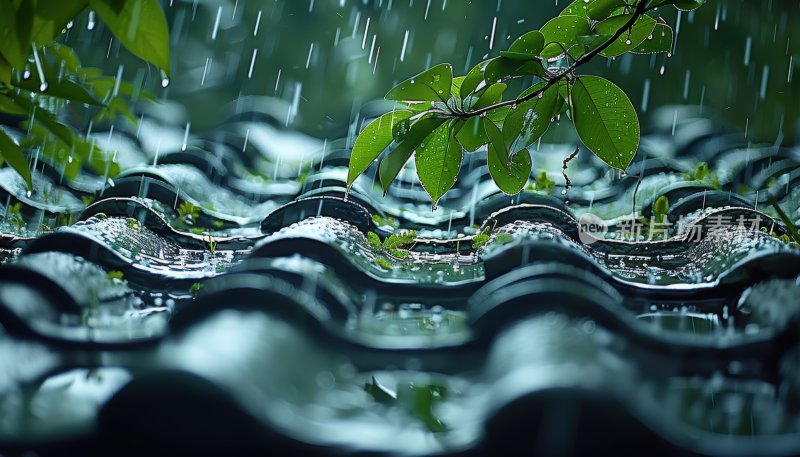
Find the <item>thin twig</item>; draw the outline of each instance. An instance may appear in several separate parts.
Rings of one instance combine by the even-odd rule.
[[[576,158],[580,150],[578,145],[574,152],[570,154],[567,158],[565,158],[562,164],[562,174],[565,179],[566,184],[565,185],[565,191],[571,188],[572,184],[567,174],[567,170],[569,162]]]

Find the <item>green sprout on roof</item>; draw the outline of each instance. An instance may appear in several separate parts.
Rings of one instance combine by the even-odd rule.
[[[189,289],[189,293],[193,296],[196,296],[203,286],[203,284],[199,282],[196,282],[191,285]]]
[[[375,257],[372,261],[373,261],[373,263],[386,270],[392,270],[393,268],[392,264],[385,258],[383,257]]]
[[[721,188],[717,175],[711,171],[706,162],[699,162],[692,173],[685,173],[684,178],[689,181],[697,181],[705,184],[717,190]]]
[[[527,185],[525,189],[540,192],[546,194],[551,194],[555,187],[555,182],[550,179],[545,171],[541,171],[534,181],[534,182]]]
[[[106,275],[107,279],[113,282],[120,282],[124,281],[124,276],[123,272],[116,270],[112,270],[114,271],[109,271]]]
[[[411,230],[392,234],[382,242],[377,234],[373,232],[367,232],[367,240],[370,246],[380,252],[385,252],[395,258],[402,259],[408,258],[410,254],[407,248],[414,244],[416,237],[416,232]],[[389,271],[392,267],[388,260],[383,257],[377,257],[372,261],[377,265]]]
[[[490,228],[487,226],[479,233],[473,236],[472,241],[472,249],[478,249],[486,245],[490,240]]]
[[[380,227],[387,226],[393,229],[397,229],[399,226],[399,221],[393,218],[389,217],[384,217],[378,214],[373,214],[372,219],[376,225]]]
[[[188,201],[184,201],[179,205],[177,209],[178,213],[180,219],[185,223],[190,220],[196,220],[200,215],[200,207],[197,206]]]
[[[137,219],[133,218],[126,218],[126,225],[130,228],[136,231],[140,231],[141,229],[141,225],[139,221]]]

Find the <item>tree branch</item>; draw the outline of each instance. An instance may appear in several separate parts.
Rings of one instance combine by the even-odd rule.
[[[542,88],[522,97],[497,103],[472,111],[466,111],[460,114],[454,113],[458,118],[467,118],[487,113],[492,110],[525,102],[537,97],[551,87],[571,74],[578,68],[588,62],[610,46],[622,36],[625,32],[630,30],[637,20],[649,10],[647,7],[648,0],[640,0],[628,22],[615,33],[611,38],[601,45],[593,50],[583,55],[564,71],[552,78],[548,79],[546,84]]]

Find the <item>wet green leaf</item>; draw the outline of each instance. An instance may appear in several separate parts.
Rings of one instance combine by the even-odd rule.
[[[490,120],[485,120],[484,125],[486,134],[489,139],[487,158],[489,172],[499,189],[509,195],[515,195],[523,189],[530,175],[532,168],[531,154],[525,151],[509,156],[504,137],[499,128]]]
[[[0,156],[15,170],[16,170],[25,181],[29,190],[32,190],[32,184],[31,173],[29,168],[28,161],[19,145],[0,128]]]
[[[0,0],[0,50],[4,58],[10,63],[12,67],[21,70],[25,66],[28,56],[32,50],[31,45],[31,35],[34,13],[34,2],[30,1],[15,2],[11,0]]]
[[[500,102],[507,87],[507,85],[503,83],[496,83],[491,85],[483,92],[475,103],[471,108],[474,110],[484,108]]]
[[[599,54],[606,57],[616,57],[625,53],[633,50],[653,34],[657,22],[652,17],[644,15],[638,18],[629,31],[624,32],[621,36]],[[611,17],[597,24],[595,30],[598,34],[612,36],[625,26],[631,19],[633,15],[627,14]]]
[[[411,156],[413,152],[428,135],[445,122],[444,118],[427,117],[419,120],[412,124],[408,133],[404,138],[396,147],[391,150],[380,160],[378,173],[381,187],[385,195],[391,183],[397,176]]]
[[[655,27],[652,34],[632,51],[631,52],[638,54],[669,53],[672,51],[673,35],[673,30],[668,24],[658,23]]]
[[[649,7],[656,7],[668,5],[674,5],[676,8],[687,11],[693,10],[698,8],[706,3],[706,0],[653,0],[649,5]]]
[[[491,60],[491,59],[479,63],[470,69],[461,85],[459,94],[462,99],[463,100],[477,88],[484,79],[484,73],[485,68]]]
[[[453,77],[452,66],[445,63],[433,67],[399,84],[387,93],[385,97],[386,100],[407,101],[438,101],[445,102],[450,97]]]
[[[85,86],[78,81],[74,80],[68,75],[61,75],[59,78],[59,70],[51,65],[46,59],[42,59],[41,63],[45,79],[44,83],[39,76],[38,71],[33,71],[29,78],[16,81],[12,81],[14,86],[42,94],[76,102],[97,106],[103,106],[102,101],[98,100]]]
[[[616,8],[624,7],[626,3],[624,0],[594,0],[588,4],[588,17],[593,20],[597,20],[599,21],[608,18]]]
[[[625,93],[618,87],[606,79],[594,76],[584,76],[577,79],[571,90],[571,104],[572,118],[579,136],[588,149],[613,168],[624,170],[630,164],[637,150],[640,137],[640,127],[636,111]]]
[[[487,65],[484,72],[484,80],[489,84],[503,81],[503,80],[517,77],[534,75],[535,76],[544,76],[544,71],[543,66],[539,61],[531,60],[524,61],[511,59],[501,56],[490,61]]]
[[[124,46],[133,54],[161,69],[169,77],[170,71],[169,32],[167,22],[158,0],[90,0],[90,5]]]
[[[0,82],[7,86],[11,86],[11,70],[12,70],[11,66],[5,58],[0,55]]]
[[[394,138],[395,133],[393,129],[397,124],[411,117],[413,113],[411,111],[403,110],[387,113],[372,121],[361,133],[356,140],[350,158],[347,182],[348,186],[352,184],[358,176],[362,174],[369,166],[380,154],[385,149],[390,145]]]
[[[418,177],[423,187],[430,196],[434,210],[439,201],[454,184],[458,175],[463,157],[463,149],[454,136],[449,124],[443,124],[426,137],[416,150],[415,161]]]
[[[518,38],[510,45],[506,56],[501,51],[501,55],[510,58],[516,58],[522,60],[528,60],[534,58],[539,55],[543,48],[545,43],[544,35],[539,31],[535,30],[524,34]]]
[[[473,152],[488,142],[483,125],[483,118],[479,116],[473,116],[467,120],[457,133],[456,136],[457,141],[469,152]]]
[[[669,210],[669,199],[664,195],[662,195],[657,198],[653,204],[652,211],[655,218],[659,221],[663,221]]]
[[[540,96],[517,105],[516,109],[512,109],[506,118],[503,127],[503,133],[506,143],[509,147],[509,153],[513,154],[526,148],[537,141],[547,130],[555,113],[559,97],[558,85],[553,85],[544,91]],[[546,85],[542,82],[521,93],[521,97],[539,90]]]
[[[35,3],[35,10],[32,27],[32,40],[38,46],[42,46],[50,42],[59,35],[69,22],[75,18],[88,4],[88,0],[37,0]]]
[[[555,18],[549,21],[542,27],[540,31],[544,35],[546,46],[541,55],[546,58],[553,57],[561,53],[561,48],[568,49],[577,42],[577,37],[591,34],[590,27],[588,21],[585,17],[570,15],[563,15]],[[561,46],[547,46],[552,43],[557,43]]]

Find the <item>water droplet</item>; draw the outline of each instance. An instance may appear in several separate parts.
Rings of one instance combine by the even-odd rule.
[[[167,77],[163,78],[161,83],[162,87],[166,88],[170,83],[170,82],[169,78],[165,78]]]
[[[629,39],[627,39],[625,43],[627,44],[625,45],[631,45],[632,43],[633,42]]]

